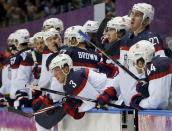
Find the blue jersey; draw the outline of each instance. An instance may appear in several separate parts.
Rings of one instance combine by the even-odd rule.
[[[166,57],[163,57],[157,56],[153,58],[151,63],[147,65],[146,71],[146,75],[149,81],[152,80],[161,78],[172,73],[172,59],[170,59]]]
[[[83,69],[75,71],[74,72],[72,68],[68,76],[67,77],[66,83],[63,88],[64,88],[64,91],[68,94],[77,96],[82,90],[85,86],[87,82],[89,71],[88,69]]]
[[[162,40],[159,35],[154,32],[150,31],[149,29],[145,29],[145,30],[138,34],[138,36],[134,36],[134,32],[130,32],[123,37],[121,41],[121,44],[120,49],[125,50],[129,50],[130,47],[141,40],[147,40],[154,44],[155,50],[157,51],[165,49],[163,48],[163,44]]]
[[[12,69],[16,69],[20,67],[19,66],[21,62],[21,61],[25,60],[26,57],[28,53],[31,53],[31,48],[27,48],[25,49],[20,51],[10,57],[10,65]]]
[[[75,47],[71,47],[69,48],[65,48],[61,50],[60,49],[60,53],[64,53],[69,55],[71,58],[73,62],[73,66],[76,67],[82,67],[80,68],[84,67],[94,69],[98,69],[98,63],[100,62],[101,58],[101,56],[97,53],[93,51],[90,51],[82,49]]]

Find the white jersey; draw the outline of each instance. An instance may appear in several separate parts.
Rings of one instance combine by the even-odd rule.
[[[43,53],[42,64],[41,73],[40,78],[38,84],[41,88],[49,88],[50,89],[52,77],[52,75],[47,69],[46,64],[47,58],[53,53],[48,52],[50,53],[44,54]]]

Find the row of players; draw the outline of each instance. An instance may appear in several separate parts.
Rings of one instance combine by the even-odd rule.
[[[157,34],[151,31],[149,27],[154,17],[154,9],[151,4],[143,3],[138,3],[133,6],[130,17],[125,17],[105,18],[99,26],[97,21],[88,21],[82,26],[72,26],[65,30],[64,37],[64,45],[62,42],[61,33],[63,29],[63,24],[61,20],[57,18],[51,18],[46,20],[43,24],[44,31],[36,33],[33,37],[34,43],[34,47],[29,49],[29,32],[25,29],[20,29],[11,34],[8,39],[8,45],[11,50],[11,54],[4,61],[2,73],[1,101],[8,101],[10,106],[13,106],[17,109],[21,109],[22,106],[32,106],[34,111],[41,109],[42,105],[48,106],[52,104],[50,98],[54,102],[61,101],[63,96],[55,94],[50,94],[50,96],[39,91],[29,89],[24,86],[27,84],[32,85],[37,84],[42,88],[46,88],[63,92],[72,95],[77,95],[98,100],[97,104],[83,100],[79,100],[72,98],[68,98],[64,104],[64,111],[76,119],[80,119],[84,116],[84,112],[96,106],[103,108],[108,102],[112,101],[116,104],[130,106],[136,109],[163,109],[167,107],[169,103],[171,80],[171,59],[165,57],[162,40],[160,38]],[[106,58],[100,53],[87,41],[77,32],[81,30],[88,35],[96,46],[103,48],[107,54],[115,58],[137,77],[145,82],[138,82],[126,72],[119,68],[109,59]],[[10,91],[10,97],[4,95]],[[42,128],[37,124],[38,130]],[[103,36],[104,29],[106,29],[105,35]]]

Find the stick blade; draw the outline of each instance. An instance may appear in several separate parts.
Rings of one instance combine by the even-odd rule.
[[[32,118],[34,115],[30,113],[27,113],[23,111],[16,109],[12,107],[5,107],[4,110],[8,112],[14,113],[28,118]]]

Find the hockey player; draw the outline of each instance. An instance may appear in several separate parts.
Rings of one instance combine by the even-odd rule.
[[[122,44],[120,47],[120,61],[121,63],[125,63],[126,57],[126,53],[129,49],[130,47],[136,43],[141,40],[147,40],[153,43],[155,47],[156,53],[160,55],[164,56],[163,44],[161,39],[158,34],[155,33],[150,30],[150,25],[154,18],[154,9],[152,6],[152,5],[145,3],[137,3],[139,4],[134,4],[130,15],[131,19],[131,24],[130,28],[131,32],[130,32],[126,35],[125,36],[122,40]]]
[[[106,33],[109,43],[104,44],[104,48],[107,53],[111,56],[115,58],[113,59],[119,60],[120,54],[120,46],[121,40],[120,40],[129,30],[130,24],[130,20],[129,20],[125,17],[116,17],[112,19],[107,23],[107,31]],[[110,77],[115,77],[118,72],[118,68],[114,66],[113,62],[105,57],[103,57],[103,62],[100,63],[100,71],[107,73],[107,76]]]
[[[25,105],[29,104],[29,98],[27,92],[28,92],[27,88],[26,90],[24,89],[23,91],[23,86],[26,86],[21,84],[24,84],[19,82],[18,79],[20,77],[22,81],[22,76],[20,76],[18,70],[20,65],[21,65],[21,62],[24,61],[27,55],[27,54],[31,53],[31,49],[27,47],[29,46],[27,44],[29,41],[29,33],[27,29],[20,29],[15,32],[17,41],[15,44],[16,48],[17,48],[18,52],[10,58],[11,72],[11,84],[10,97],[13,99],[15,99],[14,104],[15,108],[21,108],[21,107],[24,103]]]
[[[142,40],[137,43],[130,48],[128,54],[128,58],[133,64],[137,70],[139,72],[143,71],[146,75],[147,80],[148,80],[146,84],[142,82],[139,82],[137,88],[138,94],[134,95],[131,99],[131,101],[130,105],[133,107],[138,110],[143,109],[163,109],[167,107],[169,102],[169,98],[170,90],[172,83],[172,60],[166,57],[159,56],[154,56],[155,52],[155,49],[152,43],[148,41],[144,40]]]
[[[106,75],[101,73],[98,73],[88,69],[79,69],[75,71],[73,69],[72,62],[73,64],[71,57],[66,54],[59,54],[51,61],[50,65],[50,69],[53,74],[58,81],[63,84],[63,89],[66,94],[71,95],[85,97],[93,99],[96,99],[103,90],[106,89],[106,95],[113,99],[117,99],[117,93],[115,89],[111,87],[109,87],[111,84],[112,79],[107,79]],[[88,101],[71,98],[66,98],[66,100],[64,104],[64,109],[66,113],[67,113],[75,119],[79,119],[83,117],[85,112],[95,107],[95,103],[90,102]]]
[[[46,67],[46,63],[47,59],[50,55],[59,51],[62,45],[61,38],[61,37],[58,31],[53,28],[50,29],[45,32],[44,33],[44,41],[46,46],[45,47],[43,53],[42,64],[41,73],[42,71],[38,85],[43,88],[50,88],[51,75],[48,71]]]

